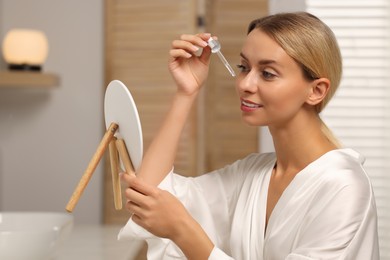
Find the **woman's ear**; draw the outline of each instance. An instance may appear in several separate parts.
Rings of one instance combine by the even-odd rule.
[[[326,96],[330,87],[330,81],[326,78],[321,78],[313,81],[311,87],[309,95],[306,101],[307,104],[315,106],[316,105],[320,103]]]

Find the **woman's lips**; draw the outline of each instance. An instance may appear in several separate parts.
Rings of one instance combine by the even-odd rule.
[[[259,108],[263,107],[262,105],[248,100],[241,99],[241,110],[244,112],[251,112]]]

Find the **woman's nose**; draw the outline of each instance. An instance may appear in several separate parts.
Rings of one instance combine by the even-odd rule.
[[[257,89],[258,79],[255,73],[250,72],[244,75],[239,75],[237,79],[237,87],[240,92],[248,92],[252,93],[256,92]]]

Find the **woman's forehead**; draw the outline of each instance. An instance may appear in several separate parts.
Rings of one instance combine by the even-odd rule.
[[[277,42],[262,31],[258,29],[253,29],[248,35],[245,41],[241,52],[241,56],[249,61],[253,63],[263,63],[266,61],[273,61],[273,63],[283,66],[293,63],[295,63],[294,59],[289,56],[286,52]]]

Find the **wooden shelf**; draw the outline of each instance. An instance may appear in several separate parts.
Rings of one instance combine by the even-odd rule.
[[[28,88],[33,87],[46,88],[57,86],[59,85],[59,77],[56,75],[51,73],[41,72],[14,71],[0,71],[0,88],[7,87],[24,87]]]

